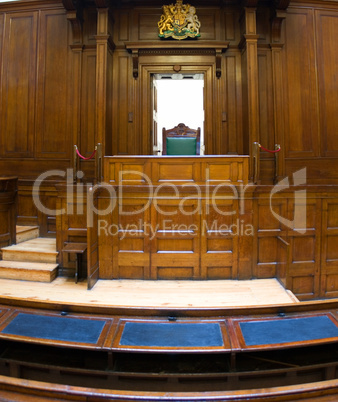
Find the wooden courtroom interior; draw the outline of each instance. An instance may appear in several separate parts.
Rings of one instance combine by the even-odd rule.
[[[0,401],[262,401],[337,401],[338,391],[338,93],[337,67],[338,5],[336,0],[193,0],[189,1],[143,0],[5,0],[0,2]],[[160,80],[203,81],[203,125],[193,127],[185,118],[165,127],[158,126]],[[192,154],[170,154],[166,135],[179,128],[193,138]],[[165,92],[165,109],[174,117],[171,107],[183,98],[187,109],[194,95],[182,89]],[[171,26],[181,27],[182,15],[192,18],[189,38],[166,37]]]

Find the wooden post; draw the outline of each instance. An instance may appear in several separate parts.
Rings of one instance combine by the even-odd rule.
[[[285,128],[284,115],[284,93],[283,66],[282,50],[284,45],[284,39],[282,33],[282,24],[286,16],[285,10],[275,10],[271,20],[272,32],[272,41],[270,45],[272,57],[273,90],[274,104],[274,128],[275,142],[279,143],[282,151],[285,157],[284,150],[285,149],[284,142],[284,132]],[[284,158],[278,155],[275,160],[276,166],[274,181],[276,182],[285,175]],[[283,6],[287,7],[288,3]]]
[[[96,182],[100,184],[103,178],[103,169],[102,150],[102,144],[100,143],[98,143],[96,147],[95,164],[95,174]]]
[[[252,150],[253,168],[253,182],[254,184],[258,184],[259,180],[260,168],[260,146],[258,142],[254,142]]]
[[[82,55],[84,46],[83,43],[83,6],[82,2],[77,2],[74,0],[63,0],[63,5],[67,12],[67,20],[70,22],[72,30],[72,42],[70,45],[72,52],[72,58],[71,85],[72,90],[71,103],[68,107],[72,109],[72,114],[70,124],[70,129],[72,133],[73,142],[74,144],[81,143],[80,121],[81,119],[80,112],[81,114],[81,91],[82,69]],[[74,147],[73,154],[73,158],[72,162],[73,164],[74,184],[76,181],[76,176],[79,166],[76,153],[76,149]]]
[[[279,177],[278,173],[279,171],[279,167],[280,159],[279,152],[277,152],[273,155],[275,156],[274,163],[274,183],[275,185],[278,181],[278,177]],[[275,150],[281,149],[280,145],[279,144],[275,144]]]
[[[108,33],[108,8],[100,9],[99,7],[97,17],[97,26],[96,47],[97,51],[96,60],[96,128],[97,142],[103,144],[103,151],[105,140],[106,124],[107,102],[106,98],[107,92],[107,63],[108,41],[109,36]]]
[[[98,6],[97,17],[96,53],[96,142],[102,144],[102,155],[105,155],[107,136],[111,135],[111,130],[108,126],[109,121],[108,117],[111,113],[108,107],[111,89],[108,85],[108,74],[110,74],[108,67],[109,61],[112,56],[114,45],[111,38],[111,20],[108,7],[104,1],[96,0],[97,8]]]
[[[242,49],[242,66],[243,93],[244,113],[244,128],[247,132],[247,137],[243,140],[247,143],[244,146],[244,152],[248,152],[252,157],[253,153],[253,143],[260,141],[259,128],[259,104],[258,67],[257,44],[259,35],[257,35],[256,26],[256,8],[252,7],[244,7],[241,23],[242,29],[242,37],[239,45]],[[250,164],[249,175],[250,179],[253,180],[253,158],[251,158]]]
[[[77,153],[77,145],[74,145],[73,150],[73,182],[76,183],[77,181],[77,173],[79,169],[79,159]]]

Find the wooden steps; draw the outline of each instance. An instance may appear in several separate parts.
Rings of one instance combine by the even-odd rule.
[[[58,269],[56,246],[56,240],[48,238],[34,238],[2,249],[2,261],[0,261],[0,278],[5,279],[14,279],[30,281],[45,282],[51,282],[56,278]]]
[[[0,261],[0,278],[5,279],[18,279],[26,281],[48,282],[52,282],[56,278],[57,274],[57,270],[58,264],[38,263],[15,261]]]
[[[14,245],[8,247],[2,248],[3,260],[10,261],[40,262],[49,263],[56,263],[58,253],[56,251],[56,240],[48,238],[36,238],[25,242]]]
[[[16,243],[18,244],[39,237],[39,227],[37,226],[16,226]]]

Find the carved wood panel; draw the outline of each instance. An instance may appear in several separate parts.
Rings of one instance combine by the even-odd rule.
[[[125,51],[115,51],[113,58],[113,97],[112,101],[113,115],[112,152],[113,155],[133,155],[142,153],[139,147],[139,137],[141,131],[137,129],[139,119],[138,115],[139,111],[139,106],[135,101],[135,87],[137,83],[132,77],[132,70],[131,59]]]
[[[17,219],[18,225],[38,226],[38,211],[33,201],[32,194],[32,186],[30,185],[19,184],[18,191],[19,189],[18,198],[17,215]]]
[[[222,86],[220,90],[221,102],[221,114],[220,119],[222,122],[222,129],[223,131],[220,139],[221,143],[221,153],[236,154],[243,154],[242,121],[242,110],[241,105],[242,101],[241,80],[241,76],[238,67],[240,64],[240,51],[229,49],[226,55],[223,59],[224,67],[223,69],[225,78],[218,84]]]
[[[277,142],[275,138],[274,127],[274,110],[273,95],[272,72],[272,66],[271,53],[270,49],[266,49],[258,48],[258,62],[259,84],[259,108],[260,112],[259,121],[260,126],[259,133],[260,137],[259,142],[266,148],[274,150]],[[261,159],[260,164],[260,176],[261,182],[265,182],[266,179],[271,180],[271,177],[274,177],[274,167],[275,156],[266,152],[261,151],[260,154]]]
[[[290,244],[290,258],[288,262],[288,272],[287,287],[293,291],[299,299],[309,299],[318,297],[320,292],[320,261],[321,205],[321,199],[308,193],[305,200],[297,200],[297,206],[294,198],[288,199],[289,218],[292,222],[295,216],[295,208],[306,208],[306,231],[302,228],[295,226],[294,230],[288,230],[288,240]]]
[[[114,219],[110,230],[109,235],[112,240],[113,262],[113,278],[136,279],[151,279],[150,268],[150,240],[153,235],[153,228],[150,217],[150,210],[147,199],[142,196],[134,199],[135,195],[130,197],[129,195],[121,196],[113,213]]]
[[[273,216],[272,211],[279,216],[285,216],[287,212],[287,203],[285,199],[276,197],[270,203],[269,194],[265,194],[258,198],[254,204],[254,223],[256,230],[254,242],[253,257],[255,264],[253,273],[255,278],[269,278],[277,276],[276,268],[277,254],[277,237],[282,235],[283,231],[283,228],[280,221],[279,221]]]
[[[127,189],[117,191],[117,202],[111,214],[106,215],[99,218],[99,225],[100,278],[107,279],[117,278],[132,279],[224,279],[237,278],[238,240],[242,229],[238,217],[237,201],[231,200],[219,200],[210,203],[189,193],[182,194],[178,197],[169,194],[168,189],[151,198],[141,190],[137,192]],[[107,205],[108,200],[100,200],[101,208]]]
[[[196,212],[200,207],[200,201],[196,199],[185,200],[183,204],[181,198],[176,199],[163,195],[157,199],[153,199],[151,213],[151,226],[154,231],[154,237],[151,241],[151,279],[194,279],[201,278],[199,262],[200,256],[200,216]]]
[[[201,278],[206,279],[236,279],[238,274],[238,244],[239,238],[243,229],[239,217],[237,200],[231,199],[225,199],[231,194],[222,194],[224,199],[213,200],[205,200],[203,203],[203,211],[201,217],[200,229],[201,233]]]
[[[34,152],[35,123],[34,119],[35,113],[36,80],[37,68],[37,42],[38,12],[26,11],[28,12],[9,13],[5,16],[4,27],[4,37],[2,57],[1,90],[2,98],[1,107],[1,137],[2,145],[0,153],[4,156],[19,156],[32,157]]]
[[[54,185],[50,183],[45,184],[40,186],[38,192],[33,192],[34,183],[30,181],[20,181],[18,188],[17,217],[17,221],[18,225],[39,226],[39,233],[41,237],[55,237],[56,233],[56,219],[54,214],[52,215],[48,213],[48,210],[55,211],[57,194]]]
[[[72,139],[70,135],[69,117],[70,93],[71,87],[69,78],[70,74],[69,58],[68,23],[63,11],[51,11],[42,11],[40,21],[40,27],[41,31],[39,36],[40,40],[39,68],[39,78],[37,86],[38,107],[37,112],[37,132],[36,153],[38,157],[69,158],[71,154]]]
[[[3,46],[3,29],[0,32],[0,65],[2,65]],[[2,27],[4,26],[5,14],[2,12],[0,12],[0,24]],[[0,111],[1,109],[1,102],[0,104]]]
[[[338,59],[338,50],[335,41],[338,34],[338,13],[330,11],[316,10],[315,14],[316,20],[317,55],[318,65],[318,82],[319,90],[318,94],[319,106],[321,111],[320,116],[320,131],[322,150],[322,156],[331,157],[338,157],[338,142],[337,133],[338,125],[337,121],[338,93],[337,71]]]
[[[285,101],[287,113],[286,126],[286,152],[288,157],[298,158],[303,157],[314,157],[319,155],[318,130],[318,118],[317,93],[315,67],[313,13],[311,9],[288,9],[286,20],[286,42],[285,46],[286,52],[286,72],[285,76],[286,82],[286,96]]]
[[[76,261],[76,256],[62,251],[66,243],[70,242],[79,243],[87,243],[87,199],[86,195],[88,190],[87,187],[72,185],[57,185],[57,197],[56,208],[59,213],[56,217],[56,245],[58,253],[58,262],[62,270],[62,274],[66,276],[71,275],[72,277]]]
[[[96,80],[95,81],[96,59],[95,51],[90,49],[83,52],[82,71],[81,98],[81,135],[77,143],[79,147],[81,154],[87,157],[91,155],[95,148],[96,142],[96,128],[95,115],[93,112],[95,108]]]
[[[254,221],[256,230],[253,254],[256,265],[254,269],[254,277],[260,278],[269,277],[280,277],[280,264],[283,263],[282,278],[287,289],[290,289],[299,299],[309,299],[319,297],[320,291],[320,258],[321,236],[321,219],[322,219],[320,194],[305,193],[304,198],[300,197],[296,199],[293,193],[282,193],[269,199],[269,193],[263,194],[256,200],[254,212]],[[295,218],[295,211],[297,207],[307,212],[303,219]],[[283,262],[280,261],[280,251],[283,245]],[[302,226],[306,223],[306,227]]]
[[[338,246],[337,248],[338,240],[338,203],[337,199],[328,199],[323,201],[322,233],[321,260],[321,297],[338,297]]]
[[[248,173],[248,158],[244,157],[186,157],[134,157],[111,157],[105,159],[104,181],[113,185],[117,204],[109,214],[103,217],[99,225],[100,239],[100,278],[162,279],[205,279],[236,278],[238,274],[238,249],[239,239],[242,235],[242,221],[239,221],[237,199],[241,184],[246,184]]]

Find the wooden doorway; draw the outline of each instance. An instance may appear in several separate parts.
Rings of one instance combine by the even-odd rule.
[[[152,75],[153,98],[152,100],[153,108],[153,133],[154,155],[163,155],[162,132],[163,128],[170,129],[182,123],[191,128],[196,130],[200,128],[201,137],[199,154],[204,155],[204,74],[194,74],[166,73],[164,74],[156,74]]]
[[[157,137],[155,133],[163,129],[157,126],[155,118],[157,113],[156,105],[156,85],[154,85],[154,76],[168,75],[175,74],[174,68],[179,69],[178,73],[187,76],[194,76],[198,75],[204,78],[203,104],[204,108],[204,123],[203,127],[204,137],[204,154],[217,154],[216,140],[215,135],[216,131],[217,109],[213,101],[214,100],[215,76],[214,61],[209,61],[210,65],[182,65],[177,67],[174,59],[170,66],[162,61],[163,64],[159,65],[140,62],[140,88],[139,109],[142,151],[143,155],[151,155],[158,154],[159,146]],[[181,96],[190,97],[186,94],[168,95],[168,103],[175,101],[175,96]],[[168,61],[170,61],[170,57],[167,57]]]

